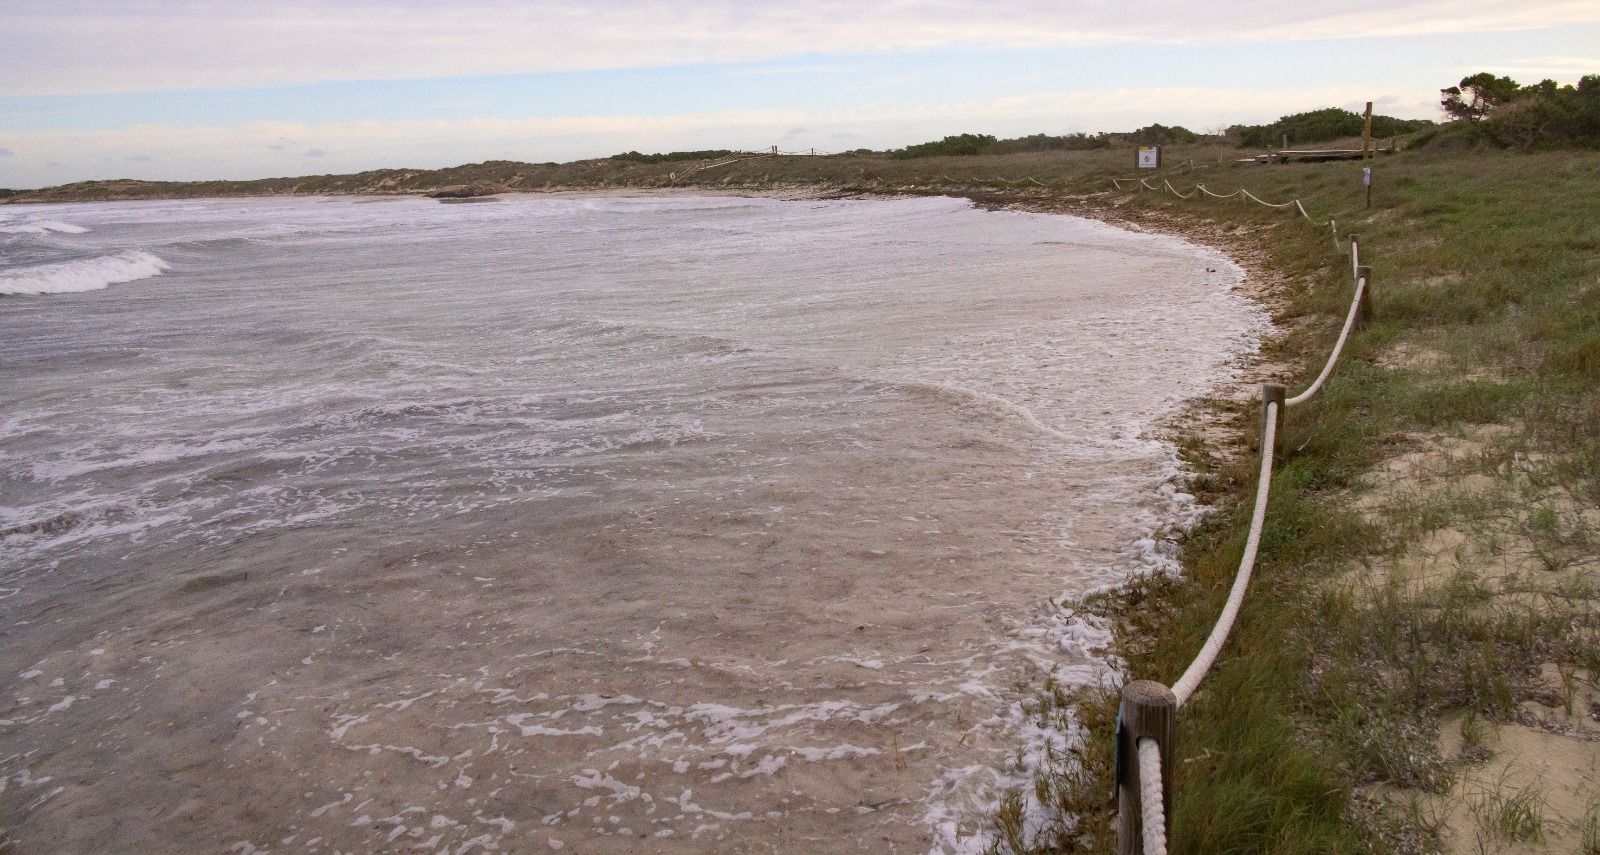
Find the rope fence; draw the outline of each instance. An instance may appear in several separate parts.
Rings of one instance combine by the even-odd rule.
[[[1271,208],[1293,208],[1309,222],[1316,223],[1315,219],[1311,216],[1300,199],[1292,199],[1286,202],[1276,203],[1265,201],[1244,188],[1239,188],[1230,193],[1223,194],[1214,192],[1202,183],[1197,183],[1187,195],[1172,185],[1168,179],[1161,179],[1165,190],[1182,199],[1188,200],[1199,194],[1218,199],[1242,197]],[[1123,190],[1123,184],[1133,184],[1148,190],[1161,191],[1163,187],[1158,187],[1150,184],[1148,179],[1122,179],[1110,177],[1115,189],[1119,191]],[[1340,245],[1335,226],[1334,239],[1336,247]],[[1326,224],[1333,226],[1333,219]]]
[[[1318,392],[1331,373],[1351,332],[1364,317],[1366,304],[1366,287],[1370,273],[1364,266],[1357,266],[1355,295],[1349,308],[1345,322],[1324,367],[1312,384],[1302,393],[1286,400],[1286,406],[1297,406],[1306,402]]]
[[[1370,319],[1370,267],[1361,263],[1358,235],[1352,234],[1341,244],[1335,223],[1330,219],[1336,249],[1342,252],[1347,244],[1356,287],[1345,320],[1322,371],[1306,390],[1290,398],[1281,384],[1265,383],[1261,390],[1260,460],[1254,503],[1244,549],[1229,595],[1206,641],[1183,674],[1169,687],[1152,680],[1134,680],[1124,685],[1117,720],[1116,788],[1118,807],[1117,855],[1166,855],[1173,785],[1163,770],[1172,770],[1177,712],[1192,698],[1222,652],[1243,605],[1259,552],[1269,504],[1275,459],[1281,452],[1284,411],[1314,398],[1331,375],[1350,336]],[[1298,200],[1269,206],[1281,208],[1293,205],[1305,213]],[[1223,199],[1242,193],[1248,198],[1267,204],[1241,188]],[[1183,196],[1168,183],[1166,189]]]
[[[1165,812],[1162,799],[1162,763],[1160,746],[1156,739],[1146,737],[1138,740],[1138,757],[1141,786],[1141,807],[1143,826],[1142,838],[1146,852],[1152,855],[1166,855],[1166,841]]]
[[[1163,178],[1163,185],[1175,195],[1182,199],[1186,200],[1194,197],[1197,191],[1193,190],[1186,196],[1180,192],[1169,183],[1171,182]]]

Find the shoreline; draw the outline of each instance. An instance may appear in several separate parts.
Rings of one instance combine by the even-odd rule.
[[[1117,567],[1117,565],[1123,565],[1127,556],[1118,556],[1117,552],[1109,552],[1106,557],[1107,561],[1104,567],[1108,568]],[[979,823],[986,823],[987,819],[983,812],[974,812],[968,819],[968,823],[963,823],[963,825],[973,826]],[[1018,615],[1021,620],[1038,626],[1037,615],[1029,615],[1029,613],[1023,612]],[[729,195],[727,194],[712,194],[712,192],[697,191],[690,194],[671,194],[674,195],[694,195],[694,197],[709,197],[709,195]],[[1048,594],[1059,599],[1059,593],[1061,589],[1058,582],[1058,586],[1052,586]],[[1026,724],[1027,715],[1027,711],[1022,711],[1022,715],[1018,717],[1019,724]],[[1002,793],[1002,789],[996,788],[992,795],[997,799]],[[1147,435],[1154,434],[1155,430],[1154,425],[1147,428]],[[1030,671],[1030,676],[1039,677],[1043,675],[1037,671]],[[903,194],[907,197],[919,197],[927,194]],[[630,191],[629,194],[607,194],[610,195],[655,195],[653,194],[633,194]],[[862,195],[861,199],[879,199],[874,195],[868,197]],[[1016,745],[1016,741],[1012,740],[1008,740],[1008,745]],[[1226,290],[1231,291],[1235,289],[1231,284]],[[1162,465],[1165,466],[1165,455],[1163,455]],[[1098,660],[1102,660],[1102,656],[1093,656]],[[1220,294],[1223,288],[1218,288]],[[1161,496],[1155,496],[1159,501]],[[1210,352],[1217,352],[1212,348]],[[950,205],[953,208],[958,205]],[[997,766],[997,770],[1003,770]],[[1038,213],[1043,213],[1043,211],[1038,211]],[[1055,253],[1052,249],[1050,253]],[[1162,522],[1167,522],[1164,518]],[[1113,549],[1120,549],[1120,545],[1119,547]],[[1161,511],[1165,511],[1164,507]]]
[[[1071,217],[1096,222],[1122,230],[1174,239],[1199,249],[1217,253],[1240,271],[1237,283],[1231,288],[1262,311],[1264,325],[1250,352],[1239,356],[1224,377],[1218,377],[1206,392],[1187,398],[1148,428],[1142,436],[1163,445],[1173,468],[1152,500],[1164,494],[1169,502],[1157,515],[1158,523],[1118,551],[1121,560],[1134,565],[1120,580],[1058,601],[1074,603],[1072,621],[1109,634],[1111,641],[1097,657],[1109,673],[1121,672],[1124,658],[1122,608],[1107,601],[1128,596],[1141,600],[1152,595],[1151,582],[1184,585],[1190,574],[1180,563],[1185,539],[1200,524],[1223,508],[1223,495],[1200,496],[1194,488],[1202,469],[1223,467],[1254,456],[1250,418],[1239,420],[1239,411],[1252,409],[1261,383],[1287,376],[1288,366],[1268,360],[1266,350],[1285,339],[1294,328],[1283,319],[1287,273],[1276,268],[1261,241],[1264,229],[1228,230],[1202,218],[1166,214],[1100,202],[1092,197],[996,191],[930,191],[913,188],[832,188],[796,187],[765,190],[745,188],[629,188],[521,193],[507,195],[577,197],[706,197],[761,198],[795,201],[840,199],[870,201],[933,197],[965,199],[977,209]],[[1053,739],[1027,738],[1028,728],[1019,724],[1015,731],[1030,763],[1011,778],[1024,791],[1028,777],[1064,773],[1041,745]],[[1049,679],[1037,706],[1024,705],[1022,719],[1046,715],[1060,703],[1051,698],[1062,689]],[[1180,565],[1175,573],[1162,570],[1157,559],[1136,555],[1139,543],[1149,541],[1172,552],[1164,561]],[[1018,816],[1021,824],[1051,822],[1030,792]],[[1082,731],[1067,727],[1054,731],[1069,753],[1087,747]],[[1173,492],[1192,494],[1195,513],[1186,516],[1171,502]],[[1002,823],[1007,809],[1005,792],[994,793],[1002,798],[993,806]],[[1090,691],[1087,686],[1068,689],[1069,694]],[[1103,738],[1105,727],[1087,735]],[[1199,438],[1199,445],[1186,442],[1186,436]],[[1164,639],[1150,638],[1143,641],[1154,645]]]

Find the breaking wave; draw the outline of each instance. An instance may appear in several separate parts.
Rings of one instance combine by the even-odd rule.
[[[135,250],[92,258],[30,267],[0,272],[0,295],[34,295],[82,292],[104,289],[111,285],[154,277],[169,269],[168,263],[151,253]]]
[[[73,224],[50,220],[26,220],[21,222],[0,221],[0,234],[44,234],[53,232],[67,234],[79,234],[86,233],[88,229]]]

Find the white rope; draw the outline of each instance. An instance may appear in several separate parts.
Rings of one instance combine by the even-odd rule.
[[[1240,192],[1246,197],[1261,204],[1268,207],[1279,208],[1288,207],[1292,205],[1298,204],[1298,200],[1294,200],[1284,203],[1269,203],[1255,196],[1248,191],[1241,188]]]
[[[1189,199],[1196,195],[1196,191],[1191,190],[1191,192],[1186,196],[1175,189],[1167,180],[1163,179],[1163,182],[1167,189],[1171,191],[1175,195],[1182,199]]]
[[[1227,194],[1218,194],[1211,191],[1202,184],[1198,184],[1197,187],[1207,195],[1216,198],[1230,198],[1237,195],[1242,192],[1242,188],[1231,193]]]
[[[1330,375],[1340,355],[1357,317],[1366,285],[1366,280],[1362,278],[1357,280],[1355,293],[1342,330],[1322,371],[1307,390],[1285,401],[1287,406],[1295,406],[1303,403],[1316,394]]]
[[[1278,404],[1270,401],[1265,408],[1265,427],[1262,438],[1260,467],[1255,505],[1245,549],[1235,581],[1226,604],[1211,633],[1195,660],[1172,687],[1177,705],[1181,707],[1193,693],[1217,657],[1230,632],[1240,610],[1258,552],[1269,496],[1276,436]]]
[[[1343,251],[1344,248],[1341,243],[1338,233],[1336,221],[1331,218],[1328,223],[1334,244],[1336,252]]]
[[[1299,199],[1295,199],[1294,204],[1305,219],[1309,222],[1314,222],[1301,203]]]
[[[1167,847],[1162,780],[1161,756],[1158,742],[1146,736],[1137,741],[1137,752],[1139,765],[1140,799],[1142,816],[1143,850],[1144,855],[1166,855]]]
[[[1158,190],[1159,188],[1153,186],[1148,183],[1148,180],[1142,178],[1138,181],[1145,189]]]
[[[1360,258],[1359,257],[1359,241],[1350,241],[1350,251],[1352,270],[1353,275],[1359,277]]]
[[[1038,186],[1043,187],[1048,186],[1030,176],[1024,179]]]

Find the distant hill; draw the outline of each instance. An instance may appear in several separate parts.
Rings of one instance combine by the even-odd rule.
[[[441,169],[381,169],[346,175],[323,175],[272,178],[241,181],[207,181],[183,182],[118,179],[79,182],[34,190],[12,191],[6,202],[32,202],[91,201],[246,196],[367,194],[429,194],[472,185],[491,185],[514,189],[537,189],[581,180],[586,173],[617,171],[604,161],[586,161],[569,164],[537,164],[508,161],[490,161]]]

